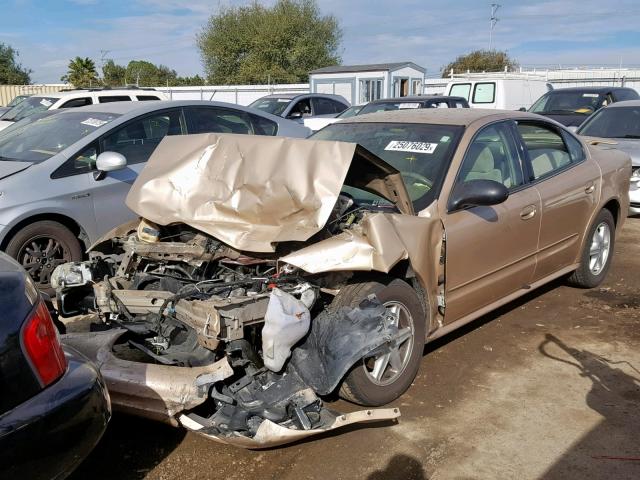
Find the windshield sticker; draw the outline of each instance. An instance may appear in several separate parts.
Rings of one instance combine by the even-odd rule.
[[[277,98],[277,103],[287,103],[291,100],[289,99],[287,99],[279,98],[278,100]]]
[[[418,103],[401,103],[398,108],[401,109],[415,109],[420,107],[420,104]]]
[[[394,151],[403,152],[418,153],[433,154],[438,144],[434,143],[419,142],[403,141],[392,141],[385,147],[385,151]]]
[[[91,118],[89,118],[85,120],[80,123],[89,126],[96,127],[96,128],[106,124],[108,121]]]
[[[449,141],[450,139],[450,137],[445,135],[446,136],[444,136],[440,139],[440,143],[445,143]]]
[[[585,97],[592,98],[596,98],[600,95],[599,94],[593,93],[583,93],[582,96]]]
[[[43,98],[39,103],[44,106],[48,108],[53,104],[53,102],[47,99]]]

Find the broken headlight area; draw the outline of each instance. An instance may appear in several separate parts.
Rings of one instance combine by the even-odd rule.
[[[355,422],[396,418],[400,413],[392,409],[343,416],[325,408],[320,396],[333,392],[349,369],[365,356],[375,354],[391,346],[399,333],[374,295],[355,307],[331,308],[332,294],[350,275],[338,272],[310,275],[297,268],[278,261],[279,254],[245,254],[185,226],[154,227],[143,221],[137,231],[113,240],[120,250],[110,255],[95,255],[87,263],[62,265],[54,273],[61,313],[96,312],[100,321],[91,326],[95,333],[72,335],[65,340],[97,361],[110,390],[114,406],[132,413],[181,424],[208,437],[243,446],[257,447],[281,444]]]

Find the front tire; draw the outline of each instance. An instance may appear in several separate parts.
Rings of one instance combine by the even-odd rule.
[[[50,283],[51,274],[56,266],[67,262],[80,261],[82,257],[82,250],[79,239],[66,227],[58,222],[45,220],[32,223],[19,230],[10,240],[5,250],[7,254],[16,259],[31,276],[38,288],[48,293],[52,291]]]
[[[569,277],[568,282],[570,285],[581,288],[593,288],[601,284],[606,276],[610,266],[615,244],[615,222],[613,216],[609,210],[603,208],[597,216],[590,228],[584,243],[583,251],[580,260],[580,265],[576,271]]]
[[[342,288],[332,303],[332,309],[344,306],[356,307],[371,294],[375,294],[385,307],[392,320],[398,327],[401,333],[399,338],[389,351],[374,357],[364,358],[355,365],[346,376],[340,388],[340,396],[348,401],[367,406],[378,406],[387,404],[401,396],[410,386],[417,374],[422,356],[426,333],[425,314],[422,304],[415,290],[407,283],[398,279],[387,281],[373,281],[350,284]]]

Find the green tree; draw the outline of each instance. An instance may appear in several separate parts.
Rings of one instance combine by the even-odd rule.
[[[32,71],[23,67],[18,63],[17,58],[19,55],[18,51],[10,46],[0,42],[0,84],[12,84],[16,85],[29,84]]]
[[[67,74],[62,76],[61,80],[72,84],[77,88],[85,88],[100,85],[94,61],[87,57],[86,58],[76,57],[69,62]]]
[[[125,86],[126,82],[126,68],[120,65],[115,64],[115,62],[111,59],[107,60],[102,68],[102,72],[103,76],[102,81],[105,86],[113,87],[120,86]]]
[[[492,50],[477,50],[465,55],[458,56],[454,61],[443,67],[442,73],[442,77],[446,78],[451,73],[452,68],[454,73],[479,72],[492,72],[503,71],[506,67],[510,70],[516,68],[518,65],[516,61],[508,56],[507,52]]]
[[[270,82],[290,83],[307,81],[309,70],[338,64],[341,60],[339,53],[342,33],[337,19],[331,15],[322,15],[315,0],[277,0],[272,7],[266,7],[254,2],[247,6],[222,8],[219,13],[212,15],[197,37],[197,42],[208,81],[213,84],[258,84]]]

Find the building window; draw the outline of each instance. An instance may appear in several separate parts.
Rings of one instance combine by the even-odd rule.
[[[412,80],[412,95],[422,95],[423,91],[422,80],[414,80],[416,79]]]
[[[360,94],[359,103],[365,103],[382,98],[382,94],[383,82],[381,79],[375,79],[373,80],[360,80]]]

